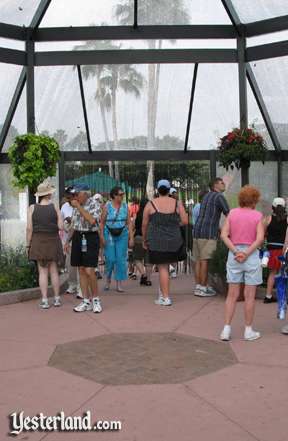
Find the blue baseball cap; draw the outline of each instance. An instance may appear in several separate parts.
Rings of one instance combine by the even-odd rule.
[[[165,179],[162,179],[158,181],[157,185],[157,189],[159,189],[161,187],[166,187],[168,189],[172,188],[171,187],[170,183],[169,181]]]
[[[88,191],[90,190],[89,186],[86,184],[76,184],[74,187],[74,192],[76,193]]]

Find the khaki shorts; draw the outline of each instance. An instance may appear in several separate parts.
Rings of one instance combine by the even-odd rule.
[[[211,239],[201,239],[194,238],[193,241],[193,259],[198,261],[201,260],[210,260],[217,247],[217,240]]]

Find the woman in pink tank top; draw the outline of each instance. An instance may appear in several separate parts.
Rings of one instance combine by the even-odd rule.
[[[231,336],[231,325],[240,291],[241,284],[245,285],[244,289],[245,305],[244,303],[245,321],[245,325],[244,340],[255,340],[260,337],[260,333],[253,330],[252,325],[254,315],[256,290],[257,286],[262,284],[262,271],[258,248],[262,245],[264,238],[264,230],[262,214],[255,209],[260,197],[260,193],[257,188],[248,185],[242,188],[238,196],[239,208],[232,209],[229,214],[222,229],[221,238],[229,249],[229,253],[226,267],[227,271],[227,281],[229,285],[228,293],[225,306],[225,325],[220,337],[224,341],[230,340]]]

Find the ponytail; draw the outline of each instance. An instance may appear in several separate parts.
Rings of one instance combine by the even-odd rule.
[[[274,213],[278,222],[283,221],[287,218],[286,208],[281,205],[277,205],[276,207],[272,207]]]

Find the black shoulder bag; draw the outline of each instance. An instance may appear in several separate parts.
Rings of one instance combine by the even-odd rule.
[[[119,237],[122,233],[126,225],[125,225],[122,227],[118,228],[108,227],[108,225],[106,225],[108,230],[112,236],[117,237]],[[116,215],[112,222],[114,225],[117,220],[118,215],[121,207],[119,207],[116,213]]]

